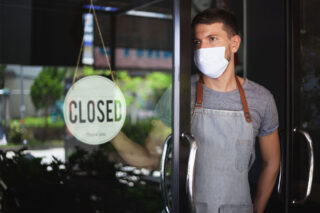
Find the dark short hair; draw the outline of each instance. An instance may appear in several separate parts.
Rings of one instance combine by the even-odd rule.
[[[192,23],[192,28],[193,28],[198,24],[208,24],[219,23],[217,22],[223,23],[224,27],[224,28],[229,35],[232,36],[239,33],[237,21],[235,15],[230,11],[222,9],[214,8],[209,8],[199,13],[193,18]]]

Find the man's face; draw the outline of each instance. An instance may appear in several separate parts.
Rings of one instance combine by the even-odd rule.
[[[194,30],[194,35],[193,42],[195,51],[196,50],[202,48],[218,47],[225,46],[226,48],[225,58],[230,60],[232,54],[236,52],[238,50],[240,43],[240,38],[238,35],[230,36],[224,27],[224,24],[220,22],[216,22],[218,23],[208,24],[199,24],[195,25]]]

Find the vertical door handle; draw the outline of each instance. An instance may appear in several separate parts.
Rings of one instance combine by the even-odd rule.
[[[282,193],[282,184],[283,168],[283,161],[282,156],[281,154],[280,166],[279,179],[278,177],[277,191],[280,196]]]
[[[314,156],[313,143],[311,138],[309,134],[305,131],[295,128],[294,127],[293,131],[302,134],[305,138],[308,144],[308,148],[309,154],[308,153],[309,159],[309,174],[307,188],[305,196],[303,199],[299,200],[296,199],[292,201],[292,204],[301,204],[305,202],[309,197],[311,192],[313,182],[314,168]]]
[[[166,180],[167,174],[165,173],[167,173],[166,169],[167,167],[168,157],[170,153],[169,150],[169,143],[170,143],[172,138],[172,134],[170,134],[166,139],[164,143],[163,148],[161,159],[160,172],[160,178],[161,178],[160,182],[161,186],[161,190],[162,198],[164,203],[165,209],[164,209],[166,213],[170,213],[171,211],[171,207],[168,196],[167,183],[167,178]]]
[[[281,198],[282,193],[282,189],[283,179],[284,169],[283,165],[284,159],[283,149],[281,141],[282,141],[284,133],[285,133],[284,130],[280,130],[279,132],[280,144],[280,170],[278,178],[277,191],[278,194]]]
[[[278,195],[281,196],[282,192],[282,187],[283,171],[284,173],[283,168],[284,170],[283,166],[284,158],[283,152],[283,149],[281,145],[281,142],[280,144],[280,170],[278,179],[277,190]]]
[[[194,179],[195,163],[198,146],[196,141],[194,137],[185,133],[182,133],[181,137],[187,139],[187,140],[190,144],[190,149],[188,163],[188,167],[186,183],[186,188],[189,201],[190,202],[191,212],[193,213],[197,212],[195,211],[194,198]]]

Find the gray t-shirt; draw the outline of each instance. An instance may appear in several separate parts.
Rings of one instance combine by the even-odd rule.
[[[248,104],[250,114],[252,118],[254,131],[255,136],[265,136],[270,134],[276,130],[279,125],[277,108],[272,94],[264,87],[252,81],[245,79],[243,86]],[[218,110],[229,110],[234,111],[243,110],[240,95],[238,89],[230,92],[220,92],[210,89],[204,85],[203,90],[203,107],[206,108]],[[163,121],[166,125],[171,126],[171,114],[172,92],[170,87],[161,98],[158,103],[155,110],[158,118]],[[196,100],[196,91],[197,77],[193,76],[191,80],[191,109],[194,105]]]
[[[278,114],[275,102],[273,96],[267,89],[260,85],[247,79],[246,78],[242,86],[244,90],[249,110],[253,123],[254,132],[255,136],[265,136],[270,134],[276,130],[279,126],[278,119]],[[206,108],[218,110],[225,110],[236,111],[243,110],[240,94],[238,89],[228,92],[219,92],[211,89],[204,85],[203,90],[203,107]],[[191,106],[193,107],[196,100],[196,88],[197,80],[193,80],[191,88]]]

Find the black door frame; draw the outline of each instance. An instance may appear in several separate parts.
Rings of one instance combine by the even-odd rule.
[[[294,131],[295,126],[299,121],[298,114],[297,101],[295,97],[299,92],[296,85],[294,85],[298,83],[299,76],[300,58],[300,0],[286,0],[286,80],[286,125],[286,167],[285,174],[286,172],[285,197],[285,207],[286,213],[294,212],[295,204],[291,203],[295,197],[293,197],[294,193],[294,183],[292,178],[294,169],[293,161],[295,156],[293,155],[294,143]]]
[[[294,114],[293,105],[293,97],[294,79],[292,74],[295,67],[294,64],[294,49],[295,49],[293,39],[294,30],[293,9],[293,0],[286,0],[286,108],[286,123],[285,127],[286,135],[286,143],[285,151],[286,155],[285,166],[285,188],[284,192],[285,204],[285,212],[288,213],[289,211],[289,205],[290,200],[289,195],[291,194],[290,183],[290,172],[291,170],[290,163],[293,156],[291,155],[293,136],[292,132],[293,126],[293,118]]]
[[[174,10],[173,15],[173,26],[174,40],[173,51],[173,98],[172,102],[173,116],[173,121],[172,125],[173,129],[173,158],[172,187],[172,209],[174,213],[182,212],[186,213],[190,211],[190,209],[187,204],[188,202],[186,191],[187,160],[189,151],[188,143],[181,139],[181,133],[190,133],[190,87],[191,65],[190,57],[191,55],[191,23],[190,19],[191,15],[191,0],[173,0],[173,6]]]

